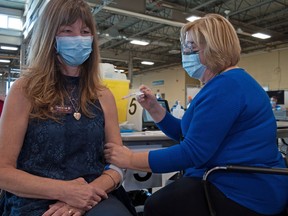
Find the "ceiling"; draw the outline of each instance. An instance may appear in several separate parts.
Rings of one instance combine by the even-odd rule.
[[[187,22],[185,18],[191,15],[195,15],[202,16],[208,13],[218,13],[228,18],[237,31],[240,39],[243,54],[247,54],[255,52],[268,52],[272,50],[283,49],[288,48],[288,20],[287,16],[288,8],[288,0],[174,0],[135,0],[131,1],[123,0],[87,0],[91,7],[97,24],[99,42],[101,52],[102,62],[106,63],[110,63],[127,72],[130,67],[130,72],[134,74],[147,72],[158,69],[181,64],[181,59],[179,37],[180,28]],[[0,63],[0,72],[12,68],[19,68],[20,52],[5,52],[0,49],[0,56],[13,59],[9,65]],[[0,0],[0,8],[11,8],[21,10],[26,17],[25,6],[25,0]],[[265,33],[271,35],[271,39],[258,39],[250,36],[257,32]],[[129,42],[133,39],[143,39],[151,43],[145,46],[134,45]],[[154,65],[150,66],[141,64],[143,60],[148,61],[153,61]],[[0,36],[0,44],[7,44],[7,40],[2,41]],[[40,0],[33,0],[36,2],[43,2]],[[41,3],[39,3],[37,7],[41,7]],[[2,30],[0,34],[5,35]]]

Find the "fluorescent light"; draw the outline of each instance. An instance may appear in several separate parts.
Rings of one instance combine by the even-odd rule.
[[[256,34],[252,34],[252,36],[258,38],[263,39],[267,39],[271,37],[271,36],[266,34],[260,33],[254,33]]]
[[[121,69],[114,69],[114,71],[120,73],[125,72],[125,70]]]
[[[141,64],[148,65],[154,65],[154,62],[146,61],[142,61]]]
[[[7,50],[11,50],[15,51],[18,50],[18,47],[6,46],[0,46],[1,49]]]
[[[191,16],[186,18],[186,20],[190,21],[191,22],[192,22],[201,18],[201,17],[193,15]]]
[[[145,41],[137,40],[133,40],[129,42],[136,45],[140,45],[145,46],[149,44],[149,42]]]
[[[0,63],[10,63],[10,60],[2,59],[0,59]]]

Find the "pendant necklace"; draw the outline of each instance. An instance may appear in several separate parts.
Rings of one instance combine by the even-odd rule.
[[[81,113],[79,112],[80,108],[80,104],[79,106],[78,103],[75,98],[72,98],[73,97],[73,93],[75,89],[75,85],[74,87],[71,91],[71,98],[70,95],[68,94],[68,90],[67,92],[66,88],[64,88],[70,102],[75,112],[73,113],[73,117],[77,120],[79,120],[81,117]],[[75,105],[74,103],[75,101]],[[77,109],[76,107],[77,105]]]

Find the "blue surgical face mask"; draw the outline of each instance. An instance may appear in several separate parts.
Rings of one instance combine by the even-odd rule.
[[[202,65],[200,61],[199,54],[194,54],[186,55],[182,54],[182,65],[183,67],[190,77],[200,80],[203,76],[204,73],[206,69],[206,66]]]
[[[57,36],[56,39],[56,46],[57,52],[60,56],[64,63],[70,66],[78,66],[85,62],[89,57],[91,52],[92,52],[92,47],[93,37],[91,36],[65,36],[61,37]]]

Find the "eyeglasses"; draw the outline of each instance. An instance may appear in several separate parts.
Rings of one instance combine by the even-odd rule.
[[[193,42],[189,41],[190,42],[182,43],[181,42],[181,46],[182,54],[185,55],[198,54],[199,52],[199,50],[193,50]]]

